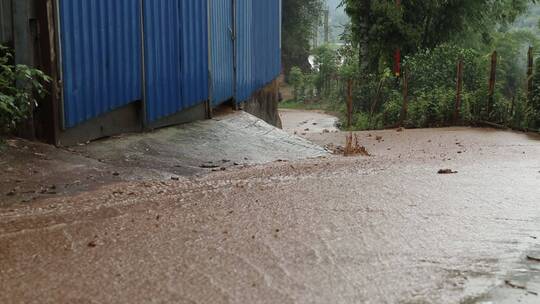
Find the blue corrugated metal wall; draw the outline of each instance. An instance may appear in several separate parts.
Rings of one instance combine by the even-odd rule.
[[[262,88],[278,76],[280,71],[280,16],[281,0],[254,1],[250,0],[91,0],[60,0],[60,29],[64,95],[65,127],[70,127],[132,102],[143,99],[143,78],[145,91],[146,121],[151,123],[203,102],[209,99],[209,64],[210,60],[214,105],[233,97],[239,102],[246,101],[257,90]],[[237,39],[233,40],[233,21]],[[143,52],[145,74],[142,75]],[[236,58],[236,74],[234,70],[234,54]],[[209,47],[209,23],[211,31]],[[209,2],[211,10],[208,16]],[[143,19],[144,28],[140,27]]]
[[[82,122],[142,98],[140,18],[140,5],[138,0],[117,0],[113,1],[105,0],[62,0],[60,4],[60,11],[62,70],[65,127],[72,127]]]
[[[256,62],[255,69],[255,86],[260,89],[278,76],[280,71],[280,57],[278,57],[280,44],[279,41],[279,33],[280,25],[277,16],[279,16],[279,1],[254,1],[253,6],[253,31],[254,41],[253,50],[255,55],[254,62]]]
[[[182,29],[180,17],[180,6],[177,0],[144,1],[144,23],[145,82],[146,115],[149,122],[154,121],[162,117],[174,113],[181,108],[182,96],[182,86],[181,73],[182,69],[181,46],[181,33]]]
[[[209,53],[208,36],[207,1],[195,0],[180,0],[182,29],[182,89],[184,102],[188,105],[195,105],[209,99],[209,87],[208,72],[209,68],[208,59]]]
[[[236,55],[237,59],[236,76],[236,101],[240,102],[248,100],[253,93],[255,87],[254,86],[252,69],[253,63],[253,53],[252,49],[253,45],[253,33],[252,26],[253,22],[252,5],[252,0],[236,0],[236,37]]]
[[[196,0],[155,0],[145,1],[144,10],[146,106],[147,120],[150,123],[171,115],[202,102],[208,99],[208,54],[207,7],[204,1]]]
[[[210,26],[211,48],[210,52],[211,56],[211,64],[210,75],[212,87],[211,88],[212,105],[218,105],[234,97],[234,44],[233,5],[232,0],[210,0]]]
[[[236,102],[242,102],[248,100],[255,91],[262,88],[276,78],[280,74],[281,66],[280,34],[281,26],[281,0],[263,1],[237,0],[236,5],[237,17],[236,22],[237,26],[236,53],[238,61],[236,76]]]

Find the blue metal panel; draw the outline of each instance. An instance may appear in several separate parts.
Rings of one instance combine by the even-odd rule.
[[[60,0],[59,10],[62,64],[63,93],[65,120],[64,126],[68,128],[134,101],[142,99],[141,45],[140,30],[140,5],[139,0],[92,0]]]
[[[236,3],[237,18],[236,22],[237,28],[237,43],[236,54],[238,59],[237,66],[236,87],[237,85],[236,102],[243,102],[250,98],[254,92],[261,89],[275,79],[279,75],[281,68],[280,32],[281,28],[281,1],[277,0],[259,1],[237,0]]]
[[[253,93],[254,86],[252,69],[253,61],[253,51],[252,26],[253,22],[252,15],[252,0],[236,0],[236,56],[237,60],[236,75],[236,102],[242,102],[248,100]]]
[[[144,7],[145,66],[146,96],[146,105],[147,121],[151,123],[203,102],[208,99],[208,51],[207,8],[205,1],[195,0],[154,0],[145,2]]]
[[[181,46],[181,33],[180,6],[178,0],[153,0],[155,1],[144,1],[144,14],[145,80],[145,90],[146,116],[148,121],[151,122],[174,113],[182,108],[182,90],[181,73],[182,69]]]
[[[182,36],[182,86],[184,103],[188,105],[194,105],[208,100],[209,96],[209,77],[208,72],[209,68],[208,61],[208,19],[207,21],[208,10],[207,1],[197,0],[179,0],[181,6]]]
[[[211,75],[212,85],[211,96],[213,105],[217,105],[226,101],[234,97],[234,63],[233,18],[233,7],[232,0],[210,0],[210,31],[211,49],[210,53],[211,59]]]

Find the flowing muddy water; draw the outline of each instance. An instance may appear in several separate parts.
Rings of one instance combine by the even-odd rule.
[[[335,132],[338,131],[337,125],[338,121],[338,118],[320,111],[315,111],[280,109],[280,115],[283,125],[283,129],[290,134],[303,135],[317,133]]]
[[[532,270],[523,281],[515,273],[522,273],[526,256],[540,247],[540,138],[534,135],[485,129],[449,128],[445,129],[363,132],[357,134],[373,156],[344,158],[337,156],[257,165],[196,178],[182,178],[177,181],[136,181],[108,186],[74,196],[38,201],[32,205],[0,210],[0,303],[138,302],[215,303],[495,303],[516,293],[523,300],[540,301]],[[305,134],[308,139],[320,144],[343,142],[345,133],[321,133]],[[451,169],[458,173],[448,175],[436,174],[441,169]],[[507,280],[517,287],[505,293]],[[538,267],[532,260],[527,267]]]

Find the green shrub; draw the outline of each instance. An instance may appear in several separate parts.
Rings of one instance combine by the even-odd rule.
[[[388,127],[397,125],[400,119],[403,103],[403,98],[400,93],[396,91],[392,91],[388,100],[383,107],[383,116],[382,118],[384,127]]]
[[[455,92],[442,88],[441,88],[430,91],[421,92],[409,102],[407,118],[405,124],[407,127],[418,128],[433,127],[447,125],[452,122],[455,108]]]
[[[474,93],[471,93],[467,92],[462,95],[462,101],[460,110],[459,115],[459,119],[464,122],[466,123],[470,123],[476,121],[477,119],[474,114],[473,110],[475,106],[477,100]]]
[[[40,71],[24,65],[16,65],[12,64],[12,54],[7,48],[0,45],[0,133],[4,133],[12,131],[19,122],[29,117],[31,113],[32,108],[37,105],[37,98],[44,96],[46,92],[42,83],[50,82],[50,78]]]
[[[540,57],[537,61],[534,73],[533,80],[533,86],[528,106],[526,112],[526,119],[528,128],[536,129],[540,129]]]
[[[528,122],[530,113],[529,112],[530,108],[528,107],[528,103],[526,95],[521,91],[517,96],[514,101],[514,107],[512,113],[510,113],[511,118],[509,124],[511,127],[519,129],[526,129],[530,123]]]
[[[288,82],[292,86],[293,90],[294,98],[295,101],[299,101],[300,96],[302,96],[301,88],[303,87],[304,77],[304,75],[302,71],[299,67],[294,67],[290,70]]]
[[[313,51],[314,57],[314,62],[316,73],[315,72],[314,85],[317,90],[318,94],[322,97],[327,97],[331,96],[335,89],[334,80],[337,79],[338,69],[339,62],[338,61],[337,52],[328,45],[324,45],[317,48]]]

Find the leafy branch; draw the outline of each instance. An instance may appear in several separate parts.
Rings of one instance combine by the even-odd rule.
[[[41,71],[24,65],[16,64],[12,64],[13,60],[13,56],[10,50],[6,47],[0,45],[0,133],[5,133],[11,131],[16,127],[18,123],[26,119],[30,116],[32,109],[38,105],[38,99],[43,97],[48,93],[44,85],[52,80]]]

